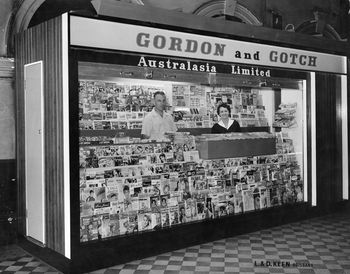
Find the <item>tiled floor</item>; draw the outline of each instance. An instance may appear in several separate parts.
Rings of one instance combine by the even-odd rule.
[[[11,246],[0,247],[0,273],[14,273],[18,274],[33,273],[61,273],[39,260],[35,258],[16,245],[9,245]]]
[[[328,273],[335,274],[339,273],[350,274],[350,213],[341,213],[281,226],[235,237],[195,246],[132,262],[92,272],[93,273],[202,273],[314,273],[323,274]],[[54,270],[26,254],[14,260],[7,259],[0,263],[0,272],[7,273],[35,273],[42,272],[54,274]]]

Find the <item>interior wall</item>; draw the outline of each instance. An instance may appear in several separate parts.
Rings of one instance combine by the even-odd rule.
[[[0,58],[0,130],[1,134],[0,141],[0,160],[6,160],[15,158],[15,115],[14,92],[13,74],[14,68],[14,64],[13,60],[5,58]]]
[[[9,244],[14,242],[16,237],[16,216],[17,202],[15,164],[15,109],[13,87],[13,60],[5,58],[0,58],[0,141],[0,222],[0,245]],[[8,221],[9,218],[13,218],[13,222]]]

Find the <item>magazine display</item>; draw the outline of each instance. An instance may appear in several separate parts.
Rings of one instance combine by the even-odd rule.
[[[208,219],[221,218],[226,216],[264,209],[289,203],[303,202],[303,183],[296,153],[284,153],[262,156],[208,160],[200,159],[196,147],[195,138],[187,133],[178,133],[169,136],[169,141],[157,142],[146,142],[130,138],[128,143],[117,143],[109,146],[101,145],[85,145],[80,147],[81,153],[80,191],[81,201],[81,241],[88,241],[129,234],[140,233]],[[271,136],[267,133],[255,133],[250,135],[253,139],[257,136],[261,138]],[[240,138],[239,134],[234,136],[228,135],[224,138]],[[277,140],[283,140],[276,135],[276,147],[281,145]],[[96,164],[91,164],[93,158]],[[284,138],[288,137],[284,132]]]
[[[80,130],[119,130],[142,129],[142,121],[146,114],[152,110],[153,106],[153,94],[158,91],[165,92],[165,88],[161,86],[143,85],[87,80],[79,80],[79,112],[80,116],[79,127]],[[171,105],[167,111],[173,115],[177,128],[210,128],[218,121],[217,110],[218,105],[222,103],[228,104],[232,110],[231,118],[237,120],[241,127],[264,127],[268,126],[268,122],[265,116],[265,111],[260,93],[260,90],[251,88],[216,87],[210,87],[192,84],[181,84],[173,83],[172,88]]]
[[[294,103],[290,104],[281,104],[278,109],[275,113],[275,119],[273,123],[274,128],[275,127],[290,128],[297,125],[296,124],[296,117],[297,103]]]
[[[292,203],[303,202],[303,177],[300,165],[302,155],[295,152],[293,142],[286,132],[269,133],[263,132],[192,135],[188,132],[166,133],[164,139],[158,142],[127,135],[126,130],[141,129],[143,117],[153,108],[153,93],[164,90],[170,103],[167,112],[172,114],[178,128],[209,128],[218,121],[217,106],[222,103],[228,104],[232,110],[231,117],[239,122],[242,127],[268,125],[262,100],[261,90],[250,88],[212,87],[183,83],[172,83],[171,90],[158,86],[116,83],[100,81],[79,80],[79,92],[80,130],[85,132],[79,137],[80,193],[80,241],[84,242],[172,228],[176,226],[205,221]],[[202,159],[198,150],[200,140],[232,140],[263,139],[266,138],[276,140],[276,154],[234,158]],[[292,117],[294,105],[282,105],[279,117]],[[94,134],[84,134],[88,131]]]

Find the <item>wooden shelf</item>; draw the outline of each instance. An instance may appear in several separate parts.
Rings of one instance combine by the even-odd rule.
[[[124,130],[80,130],[80,137],[84,137],[101,136],[116,137],[114,136],[118,133],[119,134],[123,133],[125,135],[119,136],[139,138],[141,137],[141,129],[126,129]],[[197,136],[198,135],[211,133],[211,128],[181,128],[177,130],[179,131],[177,132],[190,132],[191,135],[193,135]],[[241,128],[242,132],[269,132],[270,127],[243,127]]]

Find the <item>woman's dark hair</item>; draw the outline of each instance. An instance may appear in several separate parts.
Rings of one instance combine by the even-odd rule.
[[[230,106],[225,103],[220,104],[217,108],[217,113],[220,117],[220,108],[222,108],[222,107],[227,109],[229,113],[229,118],[231,115],[231,111]]]

